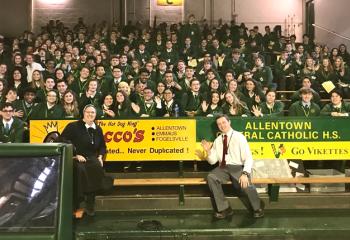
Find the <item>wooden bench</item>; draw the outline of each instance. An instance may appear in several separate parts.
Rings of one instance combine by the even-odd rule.
[[[278,201],[279,192],[279,188],[281,184],[319,184],[350,183],[350,177],[314,177],[310,178],[306,177],[300,177],[296,178],[253,178],[252,181],[253,184],[268,184],[268,194],[270,198],[270,201]],[[205,178],[184,178],[181,177],[177,178],[156,178],[124,179],[114,179],[114,186],[180,186],[179,197],[179,201],[180,205],[184,205],[184,186],[195,185],[203,185],[207,184]],[[231,182],[227,182],[226,184],[231,184]]]

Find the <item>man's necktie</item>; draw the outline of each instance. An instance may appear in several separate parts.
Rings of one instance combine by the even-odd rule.
[[[197,107],[199,104],[199,96],[196,94],[194,94],[195,106]]]
[[[221,169],[222,168],[226,167],[226,160],[225,158],[228,152],[227,137],[226,133],[223,138],[223,151],[222,160],[220,164]]]
[[[9,123],[6,123],[5,126],[5,133],[6,135],[10,133],[10,127]]]

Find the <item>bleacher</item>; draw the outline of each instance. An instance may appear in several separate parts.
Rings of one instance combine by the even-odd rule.
[[[338,169],[344,176],[339,177],[333,176],[311,177],[304,176],[298,177],[269,177],[257,178],[253,176],[252,183],[265,186],[261,196],[266,208],[266,218],[261,220],[252,220],[245,209],[246,203],[243,198],[232,191],[232,182],[225,183],[224,188],[230,202],[234,209],[234,218],[221,222],[213,222],[211,218],[212,210],[209,191],[206,184],[206,176],[212,168],[204,161],[189,159],[185,162],[179,159],[171,162],[154,159],[148,162],[144,159],[131,159],[135,162],[140,160],[144,167],[137,170],[131,169],[125,172],[122,165],[129,160],[109,159],[105,163],[106,175],[113,179],[113,188],[108,193],[100,194],[97,198],[97,216],[93,219],[85,218],[81,220],[76,220],[74,231],[76,239],[206,239],[210,237],[217,239],[245,238],[266,239],[295,239],[310,238],[315,235],[321,238],[346,239],[350,236],[350,228],[346,225],[350,221],[349,212],[350,207],[349,200],[350,171],[348,173],[349,161],[344,159],[328,161],[313,161],[311,165],[320,169]],[[48,136],[51,132],[58,133],[62,130],[62,126],[54,123],[58,119],[36,119],[53,122],[44,125],[40,123],[36,125],[44,128],[28,129],[36,132],[31,134],[31,142],[43,142],[39,135]],[[292,102],[291,98],[296,89],[277,91],[277,100],[284,103],[284,111],[285,121],[288,121],[288,110]],[[338,192],[328,193],[310,191],[313,184],[324,186],[341,186],[343,190]],[[140,116],[118,116],[112,119],[105,118],[101,121],[141,121]],[[331,101],[327,92],[321,89],[321,108]],[[132,79],[133,85],[138,79],[137,72],[140,68],[130,70],[130,75],[122,77]],[[45,66],[45,62],[52,61],[52,58],[42,59],[37,48],[38,53],[34,54],[36,62]],[[79,81],[79,69],[74,72],[66,72],[72,81]],[[122,55],[132,56],[134,52],[130,53],[113,52],[113,57],[117,56],[119,62]],[[81,68],[86,67],[85,63],[80,61],[75,55],[75,62]],[[70,43],[72,47],[83,48],[78,40]],[[22,54],[27,48],[22,49],[14,49],[11,54]],[[282,190],[286,186],[293,186],[294,192],[286,192]],[[93,78],[96,69],[92,67],[89,78]],[[47,77],[52,77],[57,81],[56,77],[46,70]],[[218,73],[222,78],[221,66],[217,66]],[[185,119],[196,121],[196,118],[181,116]],[[48,25],[46,31],[50,32],[54,26]],[[62,119],[69,120],[73,119],[70,114]],[[272,58],[277,58],[281,53],[273,53]],[[95,61],[94,57],[89,52],[89,60]],[[106,70],[111,67],[105,58]],[[235,120],[243,122],[246,118],[239,117]],[[350,103],[350,99],[344,97],[343,102]],[[178,119],[175,113],[169,121]],[[250,116],[249,120],[258,121],[256,117]],[[213,65],[219,60],[213,56]],[[201,115],[198,119],[205,121],[205,117]],[[28,44],[22,38],[20,44]],[[162,119],[158,116],[148,120]],[[4,92],[0,91],[3,103]],[[153,33],[163,30],[155,28]],[[56,65],[61,67],[63,59]],[[273,70],[274,66],[272,62],[269,66]],[[176,65],[172,72],[176,73]],[[133,100],[136,105],[141,103]],[[288,138],[282,140],[288,143]],[[120,28],[112,30],[118,32]],[[100,102],[97,107],[102,108]],[[305,188],[296,188],[301,185]],[[331,122],[332,118],[326,118]],[[14,67],[12,62],[9,66]],[[44,51],[48,54],[55,54]],[[49,33],[45,32],[41,36]],[[301,155],[299,160],[303,160]]]

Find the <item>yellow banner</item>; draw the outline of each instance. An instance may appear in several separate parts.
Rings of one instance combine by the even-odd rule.
[[[183,4],[183,0],[157,0],[157,5],[160,6],[182,6]]]
[[[338,141],[336,142],[275,142],[271,143],[267,142],[249,142],[250,148],[254,159],[277,159],[275,158],[283,159],[306,160],[346,160],[350,159],[350,141]],[[200,143],[197,141],[196,148],[196,160],[205,160],[206,155]]]
[[[323,141],[321,142],[281,142],[267,143],[251,142],[250,145],[252,153],[254,158],[259,159],[277,158],[286,159],[314,160],[346,160],[350,159],[350,141],[339,141],[335,142],[329,141]]]
[[[170,160],[195,160],[195,155],[196,129],[196,124],[195,120],[103,120],[96,123],[102,128],[107,146],[107,161],[147,161]],[[65,127],[71,120],[36,120],[30,122],[30,143],[38,143],[47,142],[47,139],[53,138],[61,133]]]

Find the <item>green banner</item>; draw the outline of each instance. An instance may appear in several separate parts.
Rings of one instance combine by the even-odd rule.
[[[249,142],[269,142],[282,141],[286,142],[331,141],[350,141],[350,122],[349,118],[319,118],[314,118],[272,118],[231,118],[231,124],[234,129],[243,133]],[[201,139],[214,140],[219,131],[217,127],[214,119],[202,118],[197,120],[196,130],[197,128],[197,141],[200,141]]]
[[[316,117],[312,118],[231,118],[231,124],[234,129],[243,133],[246,137],[249,143],[255,158],[263,159],[280,158],[310,160],[343,160],[350,159],[350,122],[349,118],[341,118]],[[214,119],[203,118],[197,120],[196,130],[197,134],[197,148],[199,147],[199,143],[203,138],[212,142],[219,133]]]

